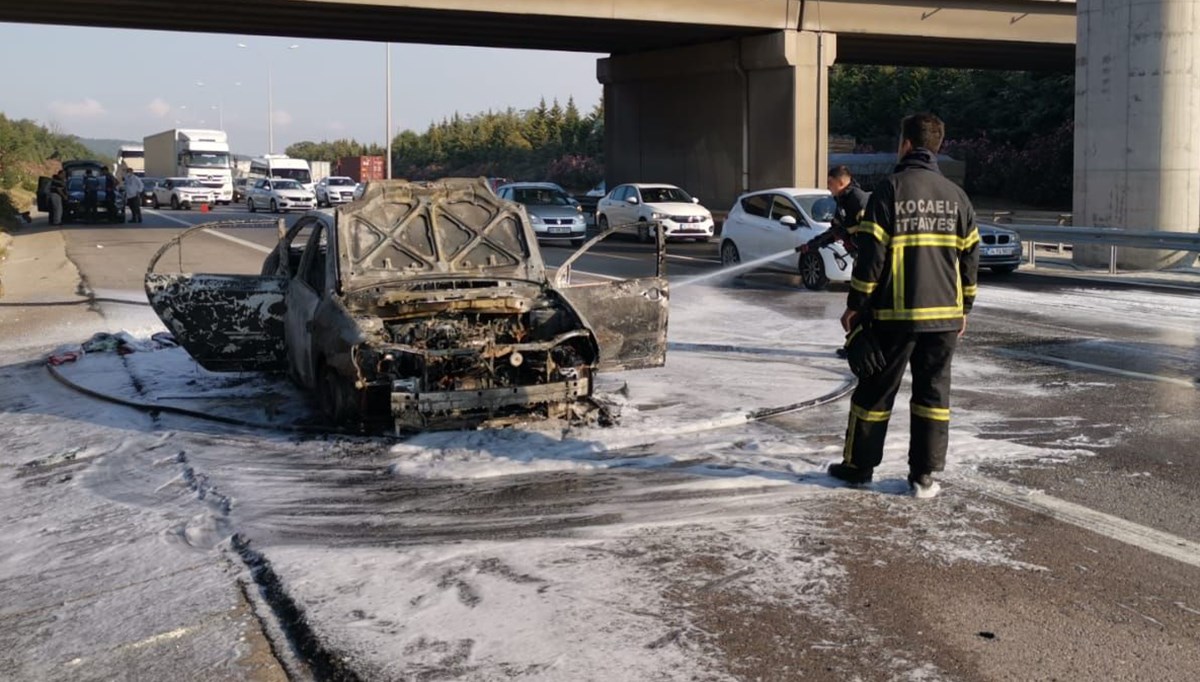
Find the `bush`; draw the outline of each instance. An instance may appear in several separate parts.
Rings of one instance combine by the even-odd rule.
[[[994,141],[985,136],[967,140],[946,141],[941,152],[966,162],[965,189],[972,194],[1001,198],[1046,208],[1070,207],[1072,193],[1073,153],[1073,122],[1067,121],[1050,133],[1034,137],[1026,144],[1019,147],[1010,143]]]
[[[552,162],[547,169],[546,176],[549,181],[556,183],[571,191],[585,191],[593,187],[603,179],[604,173],[603,167],[596,159],[576,154],[570,154],[561,157]]]

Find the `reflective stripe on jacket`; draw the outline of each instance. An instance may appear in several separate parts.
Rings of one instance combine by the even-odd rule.
[[[861,222],[851,230],[858,246],[848,300],[848,308],[869,313],[878,321],[917,331],[952,331],[960,328],[962,317],[971,310],[977,290],[979,239],[973,207],[963,190],[940,174],[934,154],[921,148],[904,157],[895,173],[873,191]]]

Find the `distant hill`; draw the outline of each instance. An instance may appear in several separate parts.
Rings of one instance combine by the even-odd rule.
[[[142,140],[135,141],[108,139],[100,139],[78,138],[78,141],[86,147],[94,154],[98,156],[110,159],[116,159],[119,149],[123,145],[142,144]]]

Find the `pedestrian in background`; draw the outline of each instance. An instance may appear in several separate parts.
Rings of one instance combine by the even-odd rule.
[[[944,470],[950,421],[951,363],[958,339],[963,335],[976,294],[980,238],[973,208],[964,191],[940,173],[936,156],[944,137],[944,123],[931,113],[906,117],[901,124],[900,161],[893,175],[874,189],[861,222],[852,230],[858,247],[845,314],[841,316],[851,365],[860,381],[852,396],[843,462],[829,466],[831,476],[856,485],[871,482],[874,468],[880,464],[892,408],[908,365],[912,371],[911,434],[908,455],[908,482],[916,497],[933,497],[940,489],[932,474]]]
[[[64,216],[64,207],[66,203],[67,193],[65,174],[61,169],[51,177],[49,188],[50,215],[49,220],[51,225],[62,225]]]
[[[93,170],[87,169],[83,180],[84,194],[83,208],[88,221],[91,222],[95,220],[97,216],[98,202],[98,196],[100,185],[100,179],[96,177]]]
[[[141,195],[144,189],[144,184],[141,179],[136,174],[131,171],[126,171],[124,175],[124,186],[126,206],[131,210],[131,222],[136,223],[142,223],[142,199]]]

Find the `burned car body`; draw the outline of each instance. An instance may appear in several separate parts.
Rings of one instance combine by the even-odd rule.
[[[258,276],[154,272],[159,258],[196,228],[183,233],[163,247],[152,261],[144,283],[152,306],[183,347],[205,368],[215,371],[287,371],[298,384],[312,391],[325,414],[339,423],[387,424],[399,430],[454,427],[510,415],[570,417],[591,402],[595,371],[661,366],[665,361],[668,290],[660,259],[654,276],[623,281],[575,285],[549,281],[531,225],[519,205],[497,198],[482,180],[450,179],[432,183],[372,182],[361,199],[333,210],[311,211],[283,234]]]

